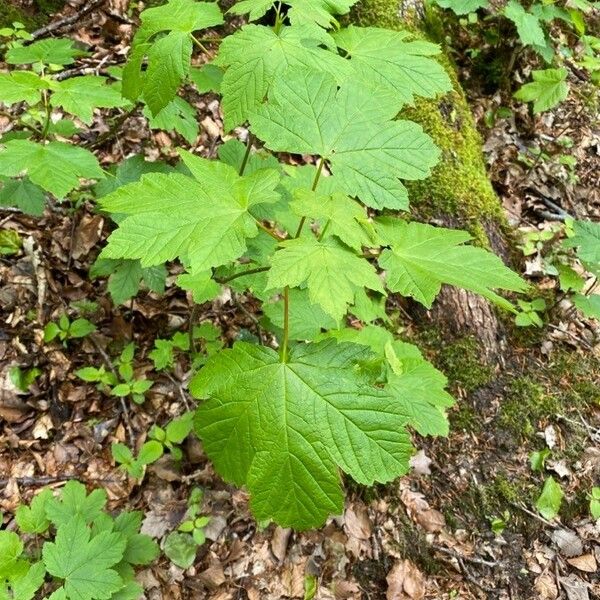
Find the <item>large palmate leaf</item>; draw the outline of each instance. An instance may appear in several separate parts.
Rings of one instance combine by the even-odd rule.
[[[154,117],[148,107],[144,108],[143,113],[148,119],[149,126],[153,129],[160,129],[168,131],[176,131],[182,135],[189,144],[193,144],[198,135],[199,129],[195,109],[187,101],[182,98],[177,96],[158,113]]]
[[[47,571],[52,575],[64,580],[64,592],[68,598],[80,600],[108,599],[123,586],[123,582],[117,571],[112,568],[120,562],[126,546],[126,539],[119,533],[102,532],[91,538],[91,531],[82,517],[77,516],[58,528],[55,542],[44,543],[43,556]]]
[[[225,119],[225,129],[229,130],[247,120],[252,112],[257,109],[264,99],[270,86],[275,78],[289,67],[307,67],[328,72],[340,79],[350,73],[349,65],[339,55],[319,47],[325,42],[333,43],[324,31],[317,35],[313,31],[302,26],[282,27],[279,33],[268,27],[253,25],[247,25],[234,34],[226,38],[222,43],[215,63],[227,68],[221,84],[222,103]]]
[[[415,122],[391,120],[397,112],[400,101],[391,94],[373,94],[358,82],[347,81],[338,89],[335,79],[329,74],[297,69],[289,69],[275,80],[269,92],[267,103],[253,114],[250,119],[253,132],[272,150],[318,155],[327,160],[340,185],[349,195],[357,196],[366,204],[375,208],[407,209],[408,203],[407,192],[399,179],[422,179],[428,176],[432,167],[436,164],[439,152],[430,137]]]
[[[148,9],[142,12],[141,17],[142,24],[134,39],[130,59],[123,73],[124,82],[123,93],[128,99],[135,101],[141,93],[154,116],[173,100],[179,87],[190,72],[190,62],[192,51],[192,32],[221,24],[224,20],[216,2],[197,2],[193,0],[171,0],[164,5]],[[148,67],[144,74],[141,70],[144,56],[148,57]],[[164,31],[165,35],[152,43],[148,43],[155,36]]]
[[[180,174],[145,174],[140,181],[122,187],[99,201],[106,211],[128,215],[109,238],[109,243],[101,255],[105,258],[139,258],[143,267],[158,265],[179,256],[195,273],[224,264],[241,256],[246,248],[246,238],[255,236],[258,231],[255,220],[249,212],[256,204],[276,202],[278,195],[274,190],[279,180],[279,174],[273,170],[262,170],[246,177],[240,177],[233,168],[217,161],[209,161],[182,151],[183,161],[196,179]]]
[[[3,143],[4,147],[0,152],[0,175],[9,176],[16,176],[26,173],[31,181],[60,198],[79,185],[79,178],[92,178],[101,179],[105,176],[94,155],[83,148],[56,141],[51,142],[45,145],[26,140],[15,139]]]
[[[463,288],[477,293],[510,310],[512,306],[509,302],[491,291],[497,288],[515,291],[524,291],[527,287],[525,282],[515,273],[506,267],[498,257],[480,248],[462,244],[470,239],[470,234],[464,231],[440,228],[414,222],[407,223],[397,219],[385,218],[380,220],[377,229],[384,244],[391,247],[383,251],[379,259],[380,266],[387,271],[386,279],[388,290],[411,297],[430,308],[443,283]]]
[[[373,387],[360,377],[353,363],[368,356],[368,350],[352,344],[341,344],[329,339],[321,344],[295,346],[285,364],[272,349],[241,342],[213,357],[192,381],[190,388],[195,397],[208,399],[198,409],[195,429],[202,439],[205,450],[223,477],[240,485],[246,485],[251,493],[251,506],[258,519],[275,519],[279,524],[300,529],[321,525],[329,514],[342,512],[343,500],[337,466],[363,484],[389,481],[406,472],[411,451],[410,439],[405,430],[406,419],[397,409],[397,403],[385,392]]]
[[[578,248],[577,254],[581,261],[590,266],[595,273],[596,268],[600,277],[600,223],[596,223],[589,221],[575,221],[573,224],[574,236],[564,241],[564,246]]]
[[[49,38],[36,41],[26,46],[16,46],[9,49],[6,54],[6,62],[10,64],[27,64],[40,63],[49,64],[66,65],[74,62],[75,58],[87,54],[75,48],[73,40],[62,38]]]
[[[45,204],[45,193],[40,187],[34,184],[26,177],[19,179],[0,178],[2,185],[0,192],[0,206],[11,206],[16,207],[26,213],[37,216],[42,216]]]
[[[296,287],[306,283],[308,288],[310,301],[318,305],[329,315],[338,321],[346,314],[348,305],[353,303],[357,290],[366,287],[383,293],[382,284],[373,266],[365,260],[340,244],[333,238],[320,241],[312,236],[308,236],[281,242],[282,249],[277,251],[271,259],[271,268],[268,274],[268,288]]]
[[[123,106],[126,102],[122,97],[120,91],[115,87],[108,85],[106,77],[95,76],[94,75],[71,78],[57,83],[51,98],[52,106],[61,107],[67,112],[78,117],[88,125],[92,122],[94,108],[109,108]]]
[[[443,8],[451,9],[456,15],[462,15],[474,12],[480,8],[487,8],[489,5],[489,0],[436,0],[436,4]]]
[[[537,16],[526,11],[518,0],[509,0],[504,9],[504,15],[514,23],[521,41],[524,45],[545,46],[545,35]]]
[[[383,87],[389,87],[406,103],[411,103],[415,95],[430,98],[453,89],[452,85],[445,69],[435,60],[429,57],[439,53],[439,46],[422,40],[407,41],[409,33],[369,27],[365,28],[351,26],[334,34],[334,38],[338,46],[346,52],[356,73],[366,81],[373,81]]]

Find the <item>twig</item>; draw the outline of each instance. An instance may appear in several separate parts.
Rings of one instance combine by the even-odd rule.
[[[551,527],[555,529],[559,527],[558,525],[549,521],[540,515],[536,514],[535,512],[531,511],[524,506],[515,502],[509,502],[510,505],[520,510],[543,523],[547,526]]]
[[[464,576],[473,584],[488,594],[492,594],[499,595],[501,591],[495,588],[490,588],[485,586],[470,573],[466,566],[461,558],[457,558],[459,565]]]
[[[44,485],[60,482],[74,480],[80,480],[80,476],[59,475],[57,476],[36,476],[4,478],[0,478],[0,487],[5,487],[10,481],[16,481],[17,484],[25,486]],[[118,480],[110,478],[103,478],[99,479],[92,479],[87,481],[90,481],[100,483],[118,483]]]
[[[177,381],[168,371],[165,371],[167,378],[178,388],[179,394],[182,400],[187,411],[190,411],[190,407],[181,382]]]
[[[137,109],[135,104],[134,107],[128,111],[121,113],[114,121],[108,131],[105,132],[100,135],[92,142],[88,145],[91,149],[95,149],[99,147],[114,136],[124,122],[130,117],[134,114]]]
[[[117,380],[119,380],[119,376],[110,358],[102,347],[99,342],[93,334],[88,337],[100,355],[106,367],[107,367]],[[135,438],[129,415],[129,410],[125,401],[124,397],[119,397],[121,408],[131,447],[135,447]]]
[[[34,40],[44,37],[57,30],[69,26],[73,25],[79,21],[84,16],[98,7],[104,4],[105,0],[93,0],[85,5],[79,11],[52,22],[47,25],[32,32],[31,35]]]
[[[469,562],[475,564],[482,565],[490,567],[496,567],[501,564],[496,561],[487,561],[483,559],[476,557],[471,557],[460,554],[453,550],[436,544],[431,544],[432,548],[437,551],[451,556],[457,559]]]

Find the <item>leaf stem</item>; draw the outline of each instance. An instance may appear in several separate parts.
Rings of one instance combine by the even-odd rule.
[[[251,152],[252,145],[254,140],[253,136],[249,131],[246,143],[246,148],[240,168],[239,173],[240,177],[243,175],[247,165]]]
[[[323,157],[320,157],[315,176],[311,187],[311,191],[315,191],[317,187],[324,165],[324,161]],[[299,237],[301,233],[306,220],[305,216],[301,218],[298,228],[294,237],[297,238]]]
[[[328,219],[319,236],[318,237],[318,241],[322,241],[330,225],[331,221],[331,219]]]
[[[284,324],[282,344],[281,351],[281,362],[286,364],[288,356],[289,330],[289,286],[286,286],[283,291],[284,311]]]
[[[276,11],[274,29],[275,34],[279,33],[283,24],[283,20],[281,14],[282,3],[279,0],[276,7]]]
[[[211,52],[209,52],[207,48],[203,45],[201,41],[192,34],[191,33],[189,34],[193,42],[206,54],[210,57],[211,56],[212,56]]]
[[[269,270],[270,267],[266,266],[254,268],[239,272],[227,277],[221,278],[213,278],[217,283],[224,284],[237,278],[240,277],[257,273],[263,272]]]
[[[278,241],[278,243],[282,239],[271,229],[266,226],[259,220],[255,218],[255,221],[259,228],[260,228],[274,239]]]

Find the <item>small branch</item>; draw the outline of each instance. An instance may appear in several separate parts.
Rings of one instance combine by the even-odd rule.
[[[487,566],[492,568],[500,565],[497,561],[487,561],[483,559],[476,557],[471,557],[460,554],[452,549],[441,546],[432,543],[432,548],[436,551],[446,554],[460,560],[466,561],[475,564]]]
[[[255,219],[256,224],[265,232],[273,238],[279,242],[281,240],[280,236],[276,234],[273,230],[264,225],[262,222],[257,219]]]
[[[47,25],[32,32],[31,35],[34,40],[44,37],[53,32],[59,29],[73,25],[79,22],[81,18],[100,6],[104,4],[105,0],[93,0],[88,3],[84,2],[84,6],[77,12],[52,22]]]
[[[71,476],[67,475],[59,475],[57,476],[36,476],[22,477],[4,478],[0,479],[0,487],[5,487],[9,482],[14,481],[19,485],[27,486],[46,485],[53,483],[75,480],[80,481],[80,477],[75,475]],[[119,481],[111,478],[103,478],[87,480],[95,483],[117,483]]]

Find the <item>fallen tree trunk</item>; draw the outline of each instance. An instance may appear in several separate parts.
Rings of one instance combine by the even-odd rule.
[[[507,261],[510,256],[510,245],[507,225],[500,201],[489,181],[482,151],[482,141],[478,132],[465,95],[451,61],[444,52],[438,59],[443,63],[453,83],[453,91],[437,100],[418,99],[413,107],[406,108],[402,115],[420,124],[442,151],[442,158],[428,179],[416,182],[406,182],[413,212],[419,220],[470,231],[478,244],[487,247]],[[471,335],[480,342],[482,354],[489,362],[500,360],[506,334],[494,310],[486,300],[474,294],[445,285],[432,310],[427,313],[427,318],[455,336]],[[383,27],[394,30],[410,30],[416,36],[429,39],[424,6],[420,0],[363,0],[355,6],[351,15],[352,22],[357,25]]]

